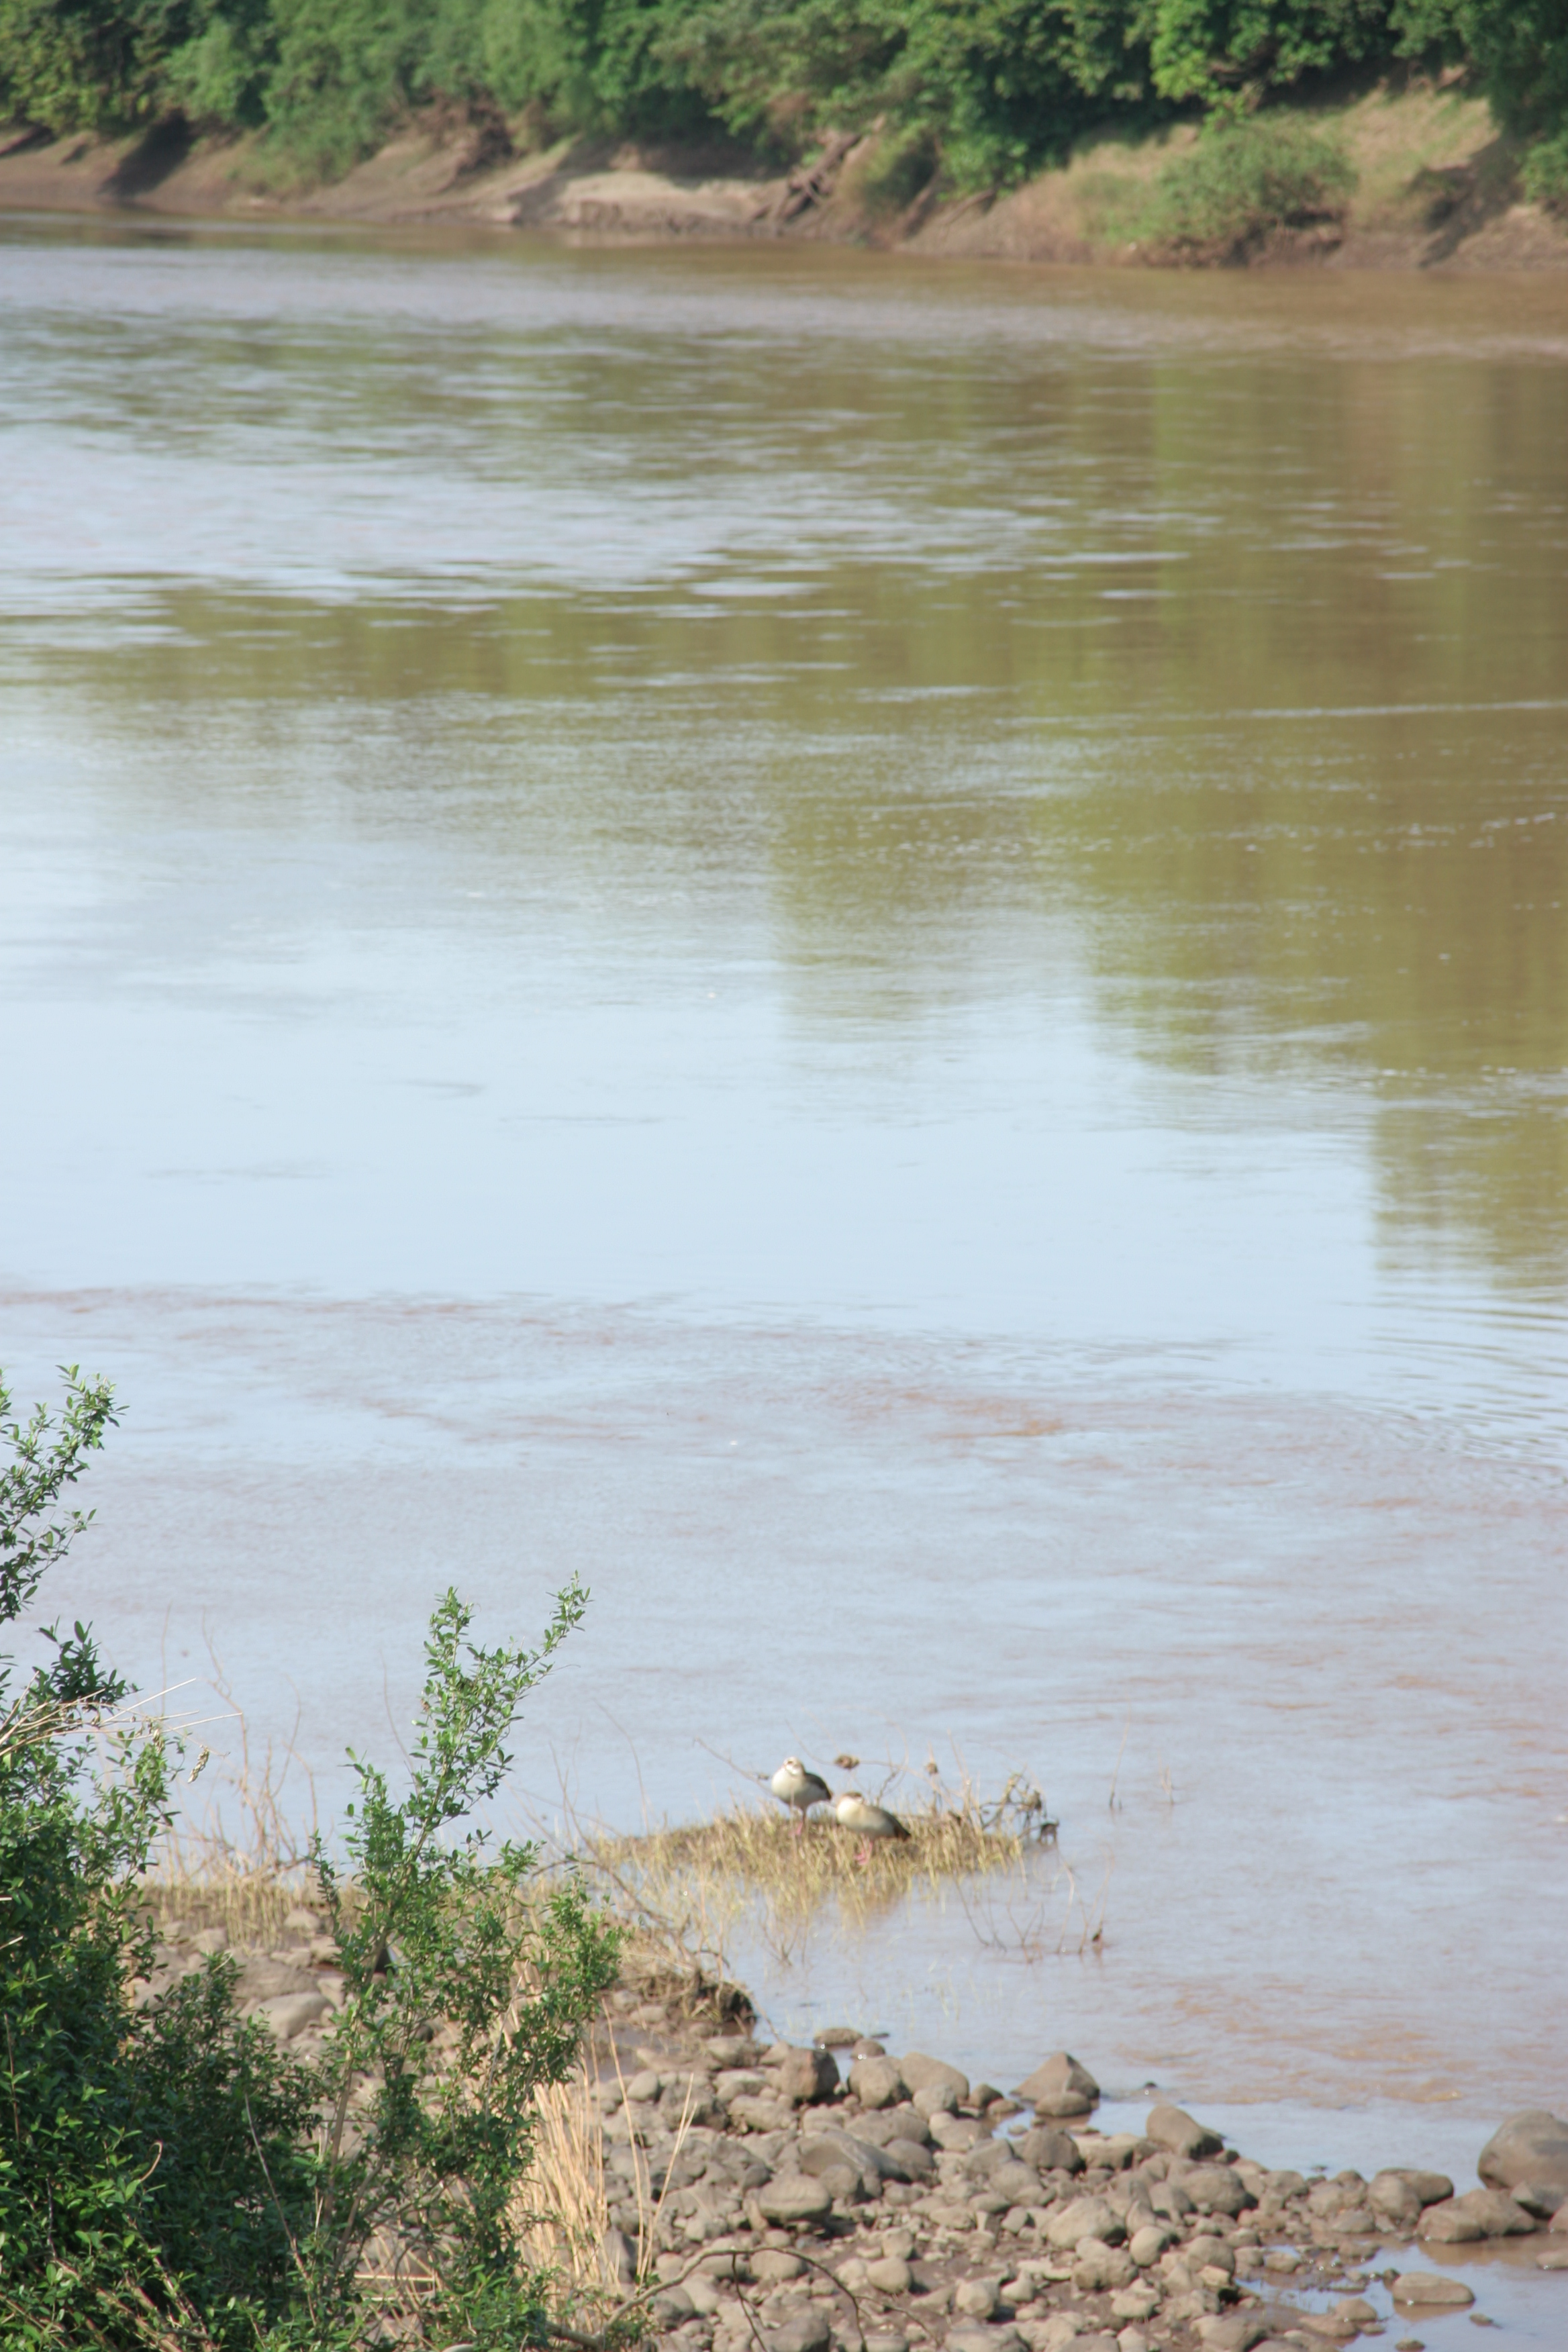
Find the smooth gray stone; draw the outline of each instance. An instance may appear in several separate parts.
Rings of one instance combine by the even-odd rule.
[[[1539,2187],[1556,2185],[1568,2199],[1568,2122],[1547,2110],[1528,2110],[1510,2116],[1487,2142],[1478,2160],[1478,2174],[1489,2188],[1504,2190],[1527,2182]]]
[[[1016,2161],[997,2166],[983,2177],[985,2189],[1002,2200],[1003,2210],[1016,2205],[1029,2206],[1040,2202],[1040,2178],[1030,2166]]]
[[[1468,2307],[1475,2300],[1472,2290],[1458,2276],[1415,2272],[1399,2274],[1393,2283],[1391,2291],[1394,2304],[1413,2307]]]
[[[1413,2231],[1423,2210],[1420,2200],[1412,2187],[1399,2173],[1383,2170],[1374,2177],[1369,2188],[1369,2201],[1373,2210],[1394,2228]]]
[[[925,2181],[934,2178],[937,2168],[935,2159],[927,2147],[900,2137],[885,2143],[886,2150],[902,2168],[907,2178],[912,2180]]]
[[[1159,2104],[1152,2109],[1146,2120],[1145,2136],[1184,2159],[1195,2161],[1222,2153],[1224,2144],[1223,2137],[1204,2126],[1189,2114],[1172,2105]]]
[[[804,2174],[780,2174],[755,2193],[757,2206],[766,2221],[779,2225],[824,2218],[832,2209],[832,2190],[823,2182]]]
[[[1121,2244],[1126,2236],[1125,2220],[1106,2200],[1083,2195],[1052,2210],[1046,2225],[1046,2237],[1050,2246],[1066,2252],[1076,2248],[1082,2239],[1089,2237],[1107,2244]]]
[[[1017,2086],[1015,2095],[1034,2104],[1038,2113],[1069,2116],[1088,2112],[1100,2098],[1100,2087],[1090,2074],[1069,2053],[1062,2050],[1050,2054]]]
[[[1238,2314],[1226,2315],[1215,2325],[1205,2328],[1202,2341],[1205,2352],[1250,2352],[1271,2333],[1271,2324],[1257,2314]]]
[[[831,2320],[824,2309],[812,2307],[793,2315],[767,2332],[765,2339],[771,2352],[827,2352],[831,2342]]]
[[[945,2340],[952,2352],[1025,2352],[1024,2340],[1012,2326],[996,2326],[975,2320],[965,2320],[949,2328]]]
[[[911,2094],[940,2084],[950,2086],[960,2102],[967,2100],[970,2093],[969,2080],[958,2070],[942,2061],[918,2052],[909,2053],[899,2061],[900,2070]]]
[[[1079,2173],[1085,2169],[1085,2159],[1075,2139],[1066,2131],[1037,2126],[1024,2134],[1016,2145],[1022,2159],[1041,2171],[1053,2170]]]
[[[1223,2213],[1231,2219],[1258,2203],[1256,2193],[1238,2177],[1233,2168],[1222,2165],[1200,2165],[1184,2168],[1176,2184],[1199,2211]]]
[[[909,2088],[895,2060],[883,2056],[858,2058],[850,2068],[848,2082],[850,2091],[862,2106],[870,2110],[887,2109],[905,2101],[909,2095]]]
[[[906,2181],[911,2177],[906,2168],[889,2150],[844,2131],[828,2130],[802,2140],[798,2158],[801,2171],[819,2178],[835,2165],[848,2165],[858,2171],[868,2189],[887,2179]]]
[[[807,2047],[791,2049],[774,2071],[779,2095],[800,2105],[816,2104],[836,2095],[840,2078],[836,2060],[828,2050]]]
[[[1451,2214],[1459,2215],[1479,2224],[1481,2235],[1489,2239],[1533,2233],[1536,2221],[1503,2191],[1493,2189],[1478,2189],[1443,2203],[1428,2207],[1421,2218],[1420,2235],[1436,2239],[1440,2233],[1431,2226],[1436,2217]]]
[[[858,2116],[854,2119],[853,2128],[858,2137],[879,2145],[887,2146],[896,2139],[905,2139],[922,2147],[930,2147],[931,2137],[929,2123],[910,2102],[904,2101],[888,2109]]]

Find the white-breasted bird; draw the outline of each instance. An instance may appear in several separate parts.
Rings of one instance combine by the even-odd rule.
[[[804,1832],[805,1817],[813,1806],[832,1801],[832,1791],[819,1776],[806,1769],[797,1757],[789,1755],[772,1777],[769,1784],[773,1794],[797,1814],[797,1832]]]
[[[840,1824],[861,1837],[862,1843],[858,1858],[864,1863],[869,1860],[872,1841],[880,1840],[908,1840],[911,1833],[900,1818],[889,1810],[865,1799],[858,1790],[849,1790],[843,1792],[835,1802],[835,1813]]]

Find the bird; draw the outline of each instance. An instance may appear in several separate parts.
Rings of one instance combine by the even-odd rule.
[[[837,1769],[846,1771],[852,1771],[858,1766],[860,1759],[857,1756],[845,1752],[835,1757],[834,1761]]]
[[[879,1840],[908,1840],[911,1833],[900,1818],[886,1808],[866,1800],[858,1790],[847,1790],[837,1799],[835,1805],[836,1817],[841,1825],[860,1835],[862,1843],[857,1858],[864,1864],[869,1862],[872,1842]]]
[[[819,1776],[806,1769],[797,1757],[790,1754],[772,1777],[769,1785],[773,1794],[797,1814],[796,1834],[804,1833],[805,1818],[813,1805],[832,1802],[832,1791]]]

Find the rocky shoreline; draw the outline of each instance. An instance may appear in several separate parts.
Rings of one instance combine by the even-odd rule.
[[[896,2055],[845,2026],[805,2047],[763,2043],[740,1989],[673,1977],[650,1964],[612,1991],[588,2052],[590,2098],[598,2120],[610,2224],[605,2252],[628,2293],[646,2278],[659,2342],[681,2352],[914,2352],[942,2345],[960,2352],[1315,2352],[1386,2329],[1367,2291],[1376,2278],[1391,2290],[1402,2352],[1415,2352],[1420,2320],[1470,2306],[1471,2289],[1422,2251],[1517,2237],[1542,2270],[1568,2271],[1568,2122],[1538,2110],[1510,2119],[1479,2155],[1482,2188],[1458,2196],[1448,2177],[1413,2166],[1312,2179],[1255,2163],[1182,2109],[1156,2104],[1139,2135],[1096,2129],[1097,2084],[1069,2053],[1052,2053],[1010,2094],[921,2053]],[[241,2006],[308,2056],[330,2030],[341,1994],[333,1948],[310,1911],[296,1910],[268,1950],[237,1951]],[[171,1923],[140,2000],[148,2000],[227,1938]],[[1325,2309],[1296,2298],[1335,2296]]]

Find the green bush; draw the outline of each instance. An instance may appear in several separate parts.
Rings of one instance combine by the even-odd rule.
[[[1208,125],[1191,150],[1166,164],[1154,184],[1137,225],[1140,239],[1179,257],[1220,260],[1242,257],[1276,229],[1339,216],[1355,184],[1356,173],[1341,147],[1299,122],[1274,115],[1237,121],[1219,119]]]
[[[518,1711],[586,1602],[572,1584],[537,1652],[471,1643],[469,1612],[449,1592],[432,1617],[421,1723],[407,1793],[396,1802],[375,1768],[355,1760],[360,1790],[344,1844],[348,1878],[318,1843],[314,1868],[341,1944],[346,2003],[320,2063],[302,2065],[235,2011],[236,1965],[216,1957],[156,2002],[137,2009],[127,1996],[152,1964],[153,1934],[140,1884],[173,1809],[175,1749],[158,1722],[139,1717],[80,1622],[18,1688],[14,1660],[0,1661],[0,2332],[8,2352],[58,2352],[90,2344],[132,2352],[349,2352],[374,2334],[379,2306],[363,2256],[378,2231],[427,2265],[436,2281],[410,2344],[465,2339],[479,2352],[540,2337],[545,2284],[521,2273],[508,2213],[528,2160],[528,2113],[536,2088],[563,2076],[616,1962],[616,1937],[571,1883],[540,1893],[531,1848],[488,1844],[468,1818],[500,1789]],[[0,1623],[18,1619],[88,1521],[61,1505],[112,1420],[110,1391],[70,1373],[62,1419],[0,1423],[10,1458],[0,1476]],[[434,2063],[431,2037],[444,2024],[456,2046],[449,2067]]]
[[[1524,192],[1531,199],[1556,211],[1568,213],[1568,128],[1539,142],[1525,154],[1521,173]]]

